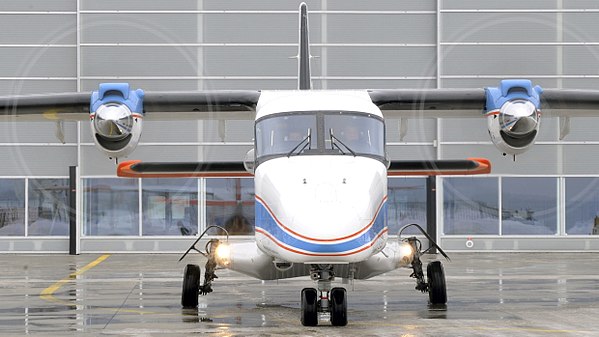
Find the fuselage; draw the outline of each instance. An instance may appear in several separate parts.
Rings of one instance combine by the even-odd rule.
[[[350,263],[364,261],[381,250],[385,245],[387,238],[386,207],[387,195],[387,170],[385,154],[385,132],[382,114],[365,91],[325,91],[307,90],[263,92],[257,107],[255,143],[256,166],[254,174],[256,201],[256,243],[261,250],[277,260],[296,263]]]

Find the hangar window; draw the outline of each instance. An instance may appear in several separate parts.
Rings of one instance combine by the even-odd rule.
[[[593,177],[570,177],[565,179],[565,188],[566,232],[569,235],[599,235],[599,178]]]
[[[214,225],[218,225],[224,228],[232,235],[250,235],[254,233],[255,217],[254,185],[253,179],[233,178],[208,178],[206,181],[206,226]],[[224,234],[212,231],[211,234]]]
[[[108,178],[88,178],[83,180],[84,202],[83,200],[84,218],[84,235],[92,236],[115,235],[138,236],[140,232],[139,227],[139,202],[138,179]]]
[[[499,235],[499,213],[498,178],[473,178],[444,178],[443,182],[444,204],[444,234],[454,234],[469,235],[486,234]]]
[[[0,236],[25,236],[25,179],[0,179]]]
[[[185,236],[192,235],[196,235],[198,231],[198,186],[197,179],[183,179],[148,178],[142,180],[142,235],[159,235],[176,236],[181,235]]]
[[[388,178],[388,192],[387,211],[389,234],[396,235],[403,226],[414,223],[418,224],[425,228],[427,223],[426,214],[426,179],[422,178]],[[405,229],[404,234],[421,234],[414,227]]]
[[[28,236],[69,236],[69,179],[28,179]]]
[[[502,177],[502,235],[553,235],[557,233],[557,179],[552,177]]]

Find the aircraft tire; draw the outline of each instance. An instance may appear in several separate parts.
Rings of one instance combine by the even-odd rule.
[[[347,318],[347,294],[346,289],[340,287],[336,287],[331,290],[329,294],[331,309],[331,313],[330,318],[332,326],[346,326],[348,321]]]
[[[185,308],[197,308],[198,304],[199,289],[200,283],[201,271],[199,266],[194,264],[188,264],[184,270],[182,289],[181,305]]]
[[[301,292],[301,322],[303,326],[316,326],[318,323],[318,312],[317,308],[318,294],[315,288],[304,288]]]
[[[428,288],[429,296],[429,302],[434,305],[445,304],[447,303],[446,283],[445,279],[444,270],[441,261],[434,261],[429,263],[427,267]]]

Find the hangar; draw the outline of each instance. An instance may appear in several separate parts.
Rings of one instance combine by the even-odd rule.
[[[3,2],[0,39],[0,95],[73,91],[90,92],[104,82],[129,82],[132,87],[147,90],[292,89],[296,86],[297,60],[288,58],[297,54],[296,1],[261,1],[258,5],[240,1],[107,1],[59,0],[50,2],[29,0]],[[463,0],[459,1],[378,2],[375,8],[361,1],[307,1],[310,10],[313,76],[315,89],[377,88],[466,88],[496,86],[502,78],[528,78],[545,88],[598,88],[599,78],[595,70],[599,63],[598,8],[594,2],[569,0],[484,2]],[[503,156],[490,141],[485,119],[439,119],[387,120],[387,150],[390,158],[435,159],[486,157],[494,163],[492,174],[480,177],[390,178],[388,222],[392,233],[408,222],[428,223],[433,216],[438,243],[448,251],[580,251],[599,250],[598,177],[595,167],[599,141],[595,131],[596,118],[543,119],[535,146],[514,160]],[[0,168],[0,252],[69,252],[69,167],[77,167],[77,244],[81,252],[179,252],[209,224],[220,224],[234,231],[240,241],[252,237],[254,216],[254,197],[251,179],[233,178],[169,179],[116,179],[114,163],[95,149],[88,122],[44,122],[26,122],[8,118],[0,123],[0,153],[4,159]],[[132,159],[181,161],[240,160],[253,145],[251,121],[147,121]],[[433,185],[436,192],[427,205]]]

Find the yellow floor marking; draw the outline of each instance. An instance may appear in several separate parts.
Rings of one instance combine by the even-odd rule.
[[[107,259],[111,254],[105,254],[96,259],[80,269],[68,275],[67,277],[56,282],[42,291],[39,295],[41,299],[51,302],[63,305],[70,306],[76,306],[75,302],[71,301],[63,300],[55,297],[54,293],[60,289],[61,287],[75,279],[87,271],[95,267]],[[153,312],[134,309],[110,308],[100,308],[105,310],[125,312],[129,313],[146,314],[157,314]]]
[[[43,290],[40,294],[40,298],[52,302],[69,305],[73,305],[75,304],[68,301],[60,300],[52,295],[57,291],[63,286],[80,275],[81,275],[90,269],[96,266],[105,260],[111,255],[105,254],[78,270],[70,274],[65,278],[58,281],[52,285]]]

